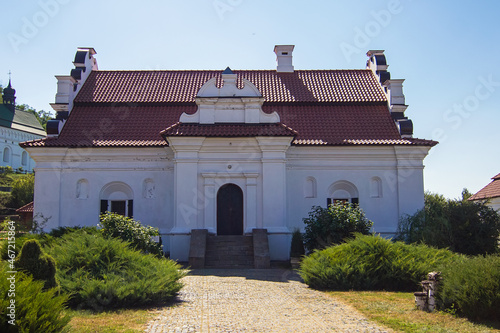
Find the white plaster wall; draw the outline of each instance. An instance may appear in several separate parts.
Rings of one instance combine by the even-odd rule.
[[[287,260],[289,253],[290,232],[296,227],[303,229],[303,220],[314,205],[326,206],[330,186],[337,181],[347,181],[355,186],[359,195],[360,206],[374,223],[374,231],[390,237],[396,230],[399,217],[405,213],[412,214],[415,210],[423,207],[423,159],[427,151],[410,147],[372,146],[346,147],[289,147],[288,138],[270,140],[253,138],[183,138],[174,142],[171,148],[97,148],[86,150],[59,148],[30,148],[29,152],[37,163],[35,183],[35,212],[50,218],[47,229],[65,225],[96,225],[100,210],[100,193],[103,187],[112,182],[123,182],[133,190],[134,218],[144,223],[159,228],[163,236],[164,248],[175,259],[187,262],[190,237],[189,233],[192,228],[207,228],[211,233],[216,233],[216,195],[219,188],[226,183],[234,183],[242,189],[244,198],[244,229],[247,234],[254,228],[268,228],[271,260]],[[154,183],[154,196],[150,198],[144,196],[145,180]],[[315,194],[304,190],[305,180],[315,179]],[[77,183],[83,179],[89,195],[77,195]],[[380,180],[380,189],[374,196],[373,179]]]
[[[487,204],[489,206],[495,210],[500,214],[500,197],[495,197],[497,198],[491,198]]]
[[[35,161],[28,155],[27,160],[25,165],[22,164],[22,154],[25,150],[19,146],[20,141],[21,142],[38,139],[43,137],[18,130],[9,128],[0,127],[0,166],[11,166],[14,170],[22,167],[23,170],[28,171],[32,171],[35,165]],[[6,146],[10,149],[10,156],[8,162],[4,162],[3,154]]]
[[[128,148],[115,149],[109,148],[103,148],[81,151],[74,149],[44,148],[37,148],[30,151],[31,155],[37,160],[37,165],[35,177],[35,213],[41,214],[45,217],[51,217],[45,229],[51,229],[62,225],[71,226],[90,226],[98,224],[100,211],[100,193],[104,186],[112,182],[122,182],[130,186],[133,192],[134,208],[134,219],[139,220],[143,223],[160,229],[160,233],[167,233],[173,226],[173,172],[168,150],[161,148],[141,148],[140,150]],[[77,185],[80,180],[86,180],[88,187],[88,195],[77,197]],[[153,198],[144,194],[144,180],[154,183]]]
[[[410,147],[396,150],[392,147],[378,147],[291,147],[288,152],[287,173],[287,221],[291,230],[297,227],[304,231],[303,218],[307,217],[313,206],[319,206],[326,207],[330,186],[338,181],[348,181],[358,189],[360,206],[364,211],[368,219],[374,222],[374,231],[390,237],[396,231],[399,218],[403,213],[411,214],[424,205],[423,173],[422,160],[426,154],[418,154]],[[309,193],[304,193],[304,184],[309,177],[316,179],[316,197],[307,197]],[[381,187],[380,195],[374,196],[371,183],[374,179],[379,180]],[[413,157],[411,164],[407,164],[403,173],[401,169],[401,155]]]

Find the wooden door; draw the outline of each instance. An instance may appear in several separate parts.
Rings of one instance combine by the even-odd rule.
[[[243,193],[240,187],[234,184],[224,184],[219,190],[217,194],[217,235],[243,235]]]

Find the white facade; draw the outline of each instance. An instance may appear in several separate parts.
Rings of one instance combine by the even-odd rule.
[[[0,166],[10,166],[15,170],[21,168],[25,171],[32,172],[35,165],[34,161],[25,150],[18,145],[21,142],[44,138],[44,136],[29,133],[15,129],[0,126],[0,149],[1,155]]]
[[[394,236],[400,216],[414,213],[424,206],[423,160],[434,143],[418,144],[401,138],[411,136],[411,132],[399,133],[394,122],[401,128],[413,126],[403,113],[405,109],[401,80],[384,80],[393,90],[387,110],[388,122],[395,130],[398,137],[393,140],[359,140],[354,144],[308,145],[292,144],[297,133],[280,122],[280,114],[275,111],[264,112],[262,106],[267,100],[251,81],[241,78],[242,86],[237,86],[237,76],[228,68],[221,74],[222,84],[216,87],[217,78],[210,78],[195,92],[196,112],[179,114],[175,124],[161,132],[168,145],[155,147],[123,147],[97,146],[74,148],[33,144],[26,148],[36,163],[34,212],[48,219],[47,230],[61,226],[92,226],[98,223],[100,213],[113,206],[145,224],[159,228],[165,249],[174,260],[188,261],[191,229],[207,229],[210,234],[218,234],[218,194],[228,183],[242,191],[243,233],[251,233],[253,228],[267,229],[271,260],[288,260],[291,234],[296,227],[304,229],[303,221],[314,206],[324,206],[336,199],[357,202],[374,224],[374,231],[388,237]],[[73,94],[67,92],[75,78],[59,77],[59,91],[54,106],[57,112],[71,112]],[[275,50],[278,63],[277,71],[284,79],[293,77],[292,46],[277,46]],[[379,63],[368,66],[382,78],[387,67],[380,51],[376,51]],[[71,125],[71,117],[67,125],[61,120],[53,121],[49,135],[56,141],[62,127]],[[83,54],[91,60],[95,50],[77,51],[76,60]],[[168,130],[176,126],[195,128],[196,132]],[[85,65],[88,72],[98,68],[94,60]],[[195,134],[208,128],[215,129],[211,135]],[[85,77],[76,75],[79,87],[84,84]],[[110,143],[120,138],[96,138]],[[257,128],[256,134],[249,135],[248,128]],[[90,129],[83,127],[74,132],[78,134]],[[385,100],[374,99],[378,108]],[[223,132],[232,125],[232,132]],[[316,104],[308,103],[313,110]]]
[[[171,139],[172,148],[99,148],[85,149],[55,148],[27,148],[37,162],[36,175],[35,211],[49,218],[47,229],[62,226],[89,226],[97,224],[100,212],[100,200],[133,200],[134,219],[159,228],[163,238],[165,250],[175,259],[186,262],[189,251],[190,230],[202,228],[216,234],[216,194],[222,185],[231,183],[241,187],[244,199],[244,230],[247,234],[254,228],[267,228],[269,235],[271,260],[288,260],[290,235],[295,227],[303,228],[302,220],[315,205],[326,206],[327,198],[342,199],[351,196],[358,196],[360,206],[374,223],[374,231],[390,237],[395,232],[399,217],[404,214],[412,214],[423,206],[423,160],[429,147],[290,147],[290,138],[214,138],[190,137]],[[114,183],[116,191],[106,191]]]

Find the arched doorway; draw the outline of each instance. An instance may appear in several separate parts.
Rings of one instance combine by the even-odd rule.
[[[234,184],[225,184],[218,190],[217,197],[217,235],[243,235],[243,193],[240,187]]]

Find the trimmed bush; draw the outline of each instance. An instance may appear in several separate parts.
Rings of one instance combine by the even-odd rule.
[[[441,307],[455,309],[458,313],[467,317],[472,320],[487,319],[498,320],[500,317],[500,256],[496,255],[483,257],[481,256],[470,258],[462,257],[445,267],[442,272],[442,284],[439,290],[438,297],[441,301]]]
[[[305,232],[304,239],[306,248],[310,251],[325,248],[334,244],[340,244],[349,238],[353,238],[355,233],[370,234],[370,229],[374,223],[366,218],[361,208],[355,204],[344,204],[338,203],[325,208],[318,206],[313,206],[308,218],[303,219],[305,226]]]
[[[136,221],[131,218],[117,214],[108,212],[101,215],[101,222],[100,220],[101,231],[104,236],[118,238],[130,243],[133,247],[144,252],[153,254],[159,257],[163,257],[162,245],[154,241],[152,237],[159,236],[159,230],[150,226],[144,226],[138,221]]]
[[[19,272],[15,275],[15,307],[15,326],[7,322],[12,319],[7,315],[10,311],[8,309],[11,297],[9,296],[11,283],[7,278],[11,275],[6,273],[9,269],[2,261],[0,269],[0,308],[0,332],[62,332],[70,320],[69,316],[65,314],[65,303],[68,297],[64,295],[58,295],[56,289],[44,290],[44,283],[41,281],[35,281],[31,277]]]
[[[99,234],[90,234],[84,230],[79,230],[65,235],[52,245],[47,251],[54,256],[58,265],[57,275],[62,291],[70,296],[69,305],[74,308],[86,308],[98,311],[116,308],[124,308],[134,306],[160,304],[172,298],[181,289],[182,285],[179,281],[185,274],[178,264],[165,258],[158,258],[150,254],[144,254],[137,250],[130,248],[130,243],[114,238],[106,238]]]
[[[43,281],[45,290],[58,287],[58,284],[55,277],[56,271],[56,264],[54,258],[44,253],[41,248],[38,240],[34,239],[25,241],[19,254],[15,261],[15,267],[20,270],[32,276],[34,280]]]
[[[387,239],[377,236],[358,235],[355,239],[343,244],[330,247],[307,256],[302,262],[299,272],[307,285],[319,289],[344,290],[377,290],[414,291],[420,289],[419,283],[429,272],[437,269],[456,255],[447,250],[438,250],[422,245],[407,245],[401,242],[394,243]]]
[[[23,245],[27,240],[33,239],[42,240],[43,238],[42,236],[34,234],[26,233],[24,234],[16,233],[15,238],[14,248],[8,246],[7,241],[4,241],[0,249],[0,255],[2,260],[6,260],[10,259],[9,256],[8,250],[14,251],[15,255],[15,257],[18,257]]]

